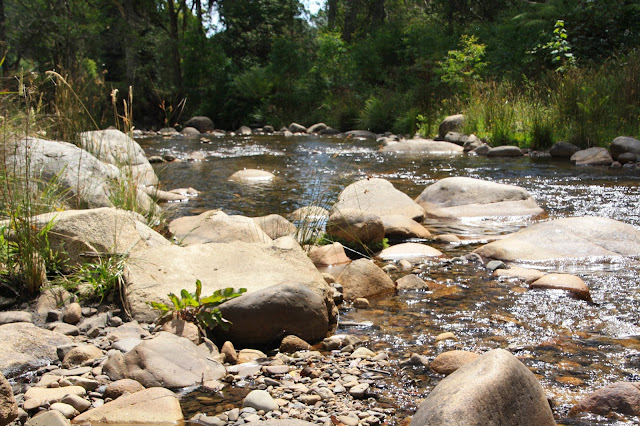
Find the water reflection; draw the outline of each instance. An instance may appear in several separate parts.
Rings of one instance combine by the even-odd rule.
[[[383,379],[378,390],[381,401],[398,409],[398,421],[414,412],[416,404],[442,377],[422,367],[400,367],[399,362],[414,351],[432,359],[445,350],[465,349],[479,352],[498,347],[509,348],[534,372],[555,404],[554,413],[565,424],[605,424],[638,420],[593,417],[586,420],[565,419],[566,414],[574,402],[608,383],[623,380],[639,380],[640,354],[640,267],[637,259],[592,259],[588,261],[532,265],[536,268],[578,274],[590,287],[593,304],[574,299],[559,291],[530,291],[520,282],[493,279],[488,272],[474,264],[433,261],[424,267],[419,277],[443,285],[441,289],[431,292],[406,292],[373,301],[371,310],[348,309],[340,314],[343,321],[372,322],[374,326],[366,328],[344,328],[343,332],[368,336],[372,350],[387,350],[398,367],[392,376]],[[245,138],[213,138],[205,145],[197,139],[148,139],[139,141],[149,156],[170,153],[184,159],[192,151],[203,151],[206,161],[169,163],[156,167],[166,188],[191,186],[203,192],[198,198],[172,206],[170,215],[176,217],[219,208],[230,214],[257,216],[273,213],[285,215],[302,206],[313,204],[329,206],[348,183],[367,177],[383,177],[413,198],[418,196],[425,186],[445,177],[466,176],[522,186],[530,192],[551,218],[587,215],[610,217],[640,227],[640,171],[636,169],[577,168],[566,162],[532,158],[504,159],[462,156],[425,158],[397,157],[378,153],[374,141],[355,141],[338,138],[265,136]],[[427,220],[426,224],[435,234],[453,233],[462,237],[462,244],[435,244],[449,259],[464,254],[500,235],[513,232],[528,224],[528,219],[518,218],[509,221],[473,220],[453,222]],[[258,188],[229,182],[228,176],[244,168],[258,168],[276,173],[277,180],[271,185]],[[448,330],[458,337],[435,346],[434,337]]]

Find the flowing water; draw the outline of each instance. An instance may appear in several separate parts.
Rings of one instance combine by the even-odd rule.
[[[595,390],[615,381],[640,381],[640,262],[632,259],[609,262],[572,262],[534,266],[550,271],[578,274],[591,289],[593,304],[573,299],[559,291],[528,291],[522,283],[496,280],[484,269],[472,264],[440,260],[428,261],[420,277],[447,285],[447,291],[407,292],[374,300],[370,310],[344,309],[340,321],[371,322],[370,327],[344,328],[339,331],[368,337],[370,349],[387,351],[397,368],[391,376],[384,378],[377,390],[380,402],[398,409],[397,422],[414,413],[417,403],[443,378],[422,367],[401,367],[400,362],[413,352],[432,358],[445,350],[462,349],[481,352],[495,348],[508,348],[532,370],[552,400],[556,419],[563,424],[610,424],[638,422],[637,418],[621,416],[568,418],[567,413],[574,403]],[[212,209],[221,209],[227,213],[257,216],[275,213],[285,216],[300,207],[311,204],[330,205],[345,186],[354,181],[369,177],[383,177],[413,198],[420,194],[425,186],[445,177],[466,176],[525,187],[552,218],[588,215],[609,217],[640,227],[640,168],[578,168],[565,161],[528,157],[513,159],[464,156],[439,156],[423,158],[378,153],[375,141],[310,136],[285,138],[276,135],[227,138],[188,138],[152,138],[139,140],[148,155],[172,154],[183,159],[192,151],[202,151],[205,161],[164,163],[155,168],[165,188],[193,187],[203,192],[197,198],[170,206],[169,217],[195,214]],[[516,231],[529,223],[522,221],[473,220],[452,223],[429,221],[425,224],[435,233],[455,233],[463,238],[463,244],[432,244],[451,259],[471,251],[494,236]],[[274,183],[252,186],[241,185],[227,180],[231,174],[244,168],[260,168],[278,176]],[[451,331],[459,338],[434,346],[435,335]]]

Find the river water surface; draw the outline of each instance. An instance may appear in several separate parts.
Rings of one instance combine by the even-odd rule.
[[[420,278],[448,285],[445,292],[406,292],[373,300],[370,310],[343,309],[340,321],[371,322],[371,327],[340,328],[339,332],[352,333],[368,338],[370,350],[387,352],[397,369],[378,386],[379,402],[397,410],[397,417],[389,423],[400,423],[415,412],[417,404],[443,377],[422,367],[401,367],[400,362],[413,352],[432,358],[446,350],[463,349],[480,352],[495,348],[509,348],[537,377],[552,401],[557,421],[563,424],[604,424],[637,423],[640,419],[621,416],[567,418],[568,411],[575,402],[611,382],[640,380],[640,261],[631,259],[614,262],[574,262],[533,266],[552,272],[566,272],[579,275],[590,287],[593,304],[573,299],[558,291],[528,291],[523,283],[497,280],[477,265],[438,260],[427,261]],[[285,216],[300,207],[313,204],[329,207],[343,188],[354,181],[368,177],[383,177],[414,199],[425,187],[439,179],[452,176],[466,176],[525,187],[552,218],[579,216],[605,216],[640,227],[640,169],[582,168],[550,158],[491,158],[462,155],[423,158],[378,153],[375,141],[305,136],[286,138],[279,136],[252,136],[202,139],[198,138],[148,138],[138,140],[148,155],[172,154],[185,160],[192,151],[202,151],[205,161],[183,161],[157,165],[156,170],[165,189],[191,186],[202,193],[188,202],[170,205],[169,217],[198,214],[206,210],[221,209],[227,213],[257,216],[275,213]],[[454,223],[430,221],[426,223],[433,233],[454,233],[464,239],[462,244],[429,244],[442,251],[447,259],[468,253],[494,236],[513,232],[529,224],[523,221],[474,220]],[[256,186],[239,185],[228,180],[231,174],[244,168],[259,168],[277,175],[275,183]],[[458,338],[436,346],[433,338],[443,332],[453,332]]]

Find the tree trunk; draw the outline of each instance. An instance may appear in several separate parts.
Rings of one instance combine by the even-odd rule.
[[[386,12],[385,11],[385,0],[373,0],[372,4],[371,17],[371,22],[372,30],[379,26],[384,22]]]
[[[336,23],[337,7],[338,7],[337,0],[327,0],[327,21],[328,29],[332,32],[335,28]]]
[[[181,61],[179,49],[178,17],[180,6],[176,7],[174,0],[167,0],[167,6],[169,14],[170,25],[169,30],[172,67],[173,81],[177,91],[178,97],[182,97],[183,93],[183,85],[182,78]]]
[[[356,29],[356,23],[358,8],[358,0],[345,0],[345,5],[344,22],[342,34],[342,39],[347,43],[351,43],[352,36]]]

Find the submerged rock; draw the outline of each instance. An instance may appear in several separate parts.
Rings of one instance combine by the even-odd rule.
[[[533,198],[524,188],[466,177],[452,177],[442,179],[431,185],[427,186],[423,192],[416,198],[416,202],[423,207],[427,215],[431,217],[450,218],[496,216],[533,216],[544,213]]]
[[[450,425],[454,424],[475,425],[485,425],[496,424],[552,426],[556,424],[544,391],[530,370],[508,351],[497,349],[486,353],[472,362],[465,364],[439,383],[431,392],[413,417],[411,425]]]
[[[484,258],[497,259],[505,261],[546,261],[566,259],[584,259],[594,257],[636,256],[640,254],[640,231],[633,226],[612,219],[599,217],[573,217],[540,222],[530,226],[506,237],[483,246],[473,251]]]

